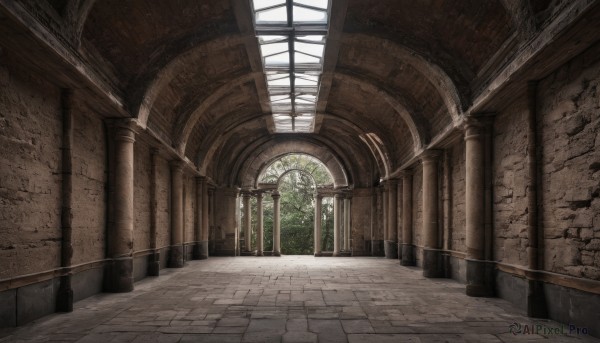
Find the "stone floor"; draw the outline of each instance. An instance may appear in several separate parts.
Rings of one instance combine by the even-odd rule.
[[[496,298],[471,298],[464,295],[464,286],[452,280],[422,278],[420,269],[401,267],[396,261],[377,258],[316,258],[309,256],[286,256],[280,257],[263,257],[211,258],[206,261],[190,261],[185,268],[163,270],[159,278],[148,278],[136,283],[135,292],[123,294],[100,294],[76,303],[74,313],[50,315],[23,327],[0,330],[0,342],[22,342],[67,341],[108,343],[117,342],[343,342],[517,342],[523,341],[572,342],[600,342],[588,336],[561,334],[544,334],[543,328],[561,328],[561,324],[551,321],[533,320],[524,316],[507,302]],[[542,334],[511,333],[511,326],[521,325],[522,333],[532,325],[537,325]]]

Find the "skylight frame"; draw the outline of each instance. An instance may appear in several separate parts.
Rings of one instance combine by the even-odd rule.
[[[331,0],[314,0],[321,3],[313,5],[307,4],[308,0],[286,0],[282,2],[275,0],[249,0],[253,9],[255,30],[260,48],[261,57],[275,126],[275,132],[280,133],[313,131],[316,114],[316,106],[323,67],[330,14]],[[285,8],[285,18],[276,18],[272,20],[259,20],[260,14],[270,10]],[[263,46],[277,43],[288,43],[288,49],[284,51],[263,55]],[[306,20],[296,18],[294,11],[299,9],[313,11],[306,13]],[[273,56],[279,56],[288,53],[288,59],[282,57],[278,60],[286,60],[282,63],[274,63]],[[255,9],[255,2],[272,3],[273,5]],[[285,104],[281,100],[270,101],[287,95]],[[318,17],[317,12],[321,13],[324,19],[313,19]],[[289,79],[289,84],[285,82],[276,82]],[[303,118],[298,120],[298,128],[296,124],[296,118]]]

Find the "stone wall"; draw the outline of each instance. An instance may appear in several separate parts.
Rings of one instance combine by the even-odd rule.
[[[412,189],[413,193],[412,197],[413,203],[413,244],[416,246],[422,246],[422,241],[421,241],[423,226],[422,208],[423,195],[422,182],[423,178],[423,174],[422,165],[418,164],[414,169],[413,180],[413,187]],[[422,258],[417,254],[416,258],[419,260]]]
[[[549,271],[597,280],[600,279],[600,74],[600,43],[563,66],[538,84],[538,129],[541,135],[542,157],[541,167],[542,201],[542,216],[544,231],[544,268]]]
[[[77,103],[73,107],[73,143],[72,152],[73,166],[72,195],[73,227],[72,234],[73,254],[72,263],[75,265],[104,259],[106,246],[105,242],[107,210],[106,202],[107,194],[107,169],[106,130],[102,121],[93,111],[83,104]]]
[[[184,243],[196,242],[195,232],[194,234],[196,203],[195,205],[196,193],[196,184],[194,176],[185,176],[184,179]]]
[[[159,156],[157,167],[157,248],[163,248],[170,245],[171,240],[170,235],[170,168],[168,162],[163,158]],[[166,255],[161,255],[161,260],[166,260]]]
[[[353,196],[351,202],[351,227],[352,249],[353,253],[366,253],[366,251],[370,251],[370,247],[366,246],[367,241],[370,245],[371,237],[372,203],[371,189],[354,189]]]
[[[527,118],[528,108],[525,97],[512,103],[507,109],[496,116],[493,128],[493,153],[492,170],[494,218],[494,237],[493,242],[494,260],[505,263],[519,265],[527,265],[527,254],[526,249],[528,242],[527,236],[528,204],[527,194],[528,170],[527,132],[528,124]]]
[[[466,252],[465,240],[466,230],[465,207],[465,178],[466,174],[465,165],[465,144],[463,139],[461,138],[450,148],[447,151],[446,157],[449,163],[444,163],[444,167],[449,169],[443,173],[448,173],[447,181],[443,182],[448,184],[446,191],[448,195],[444,194],[443,197],[448,196],[450,205],[444,215],[450,218],[445,218],[444,223],[448,223],[447,235],[444,236],[449,250]]]
[[[150,235],[151,211],[151,154],[150,149],[146,143],[138,139],[134,145],[134,229],[133,246],[134,252],[145,250],[150,248]]]
[[[44,271],[60,266],[60,251],[61,231],[60,227],[61,165],[61,139],[62,133],[59,89],[30,74],[19,70],[17,61],[12,61],[8,51],[4,51],[0,63],[0,145],[5,153],[0,154],[0,229],[1,237],[0,243],[0,260],[2,264],[0,271],[0,279],[12,278],[16,276]]]

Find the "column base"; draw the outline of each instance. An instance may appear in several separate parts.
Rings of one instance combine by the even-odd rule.
[[[193,245],[192,250],[192,259],[194,260],[198,260],[200,259],[201,247],[201,243],[199,242],[197,242]]]
[[[277,257],[281,256],[281,253],[278,251],[273,251],[272,254],[272,256],[279,256]]]
[[[61,276],[59,289],[57,294],[56,305],[56,312],[73,312],[73,291],[71,285],[71,281],[72,275],[67,275]]]
[[[403,244],[405,243],[401,244],[401,259],[400,264],[403,266],[415,266],[416,262],[415,263],[414,246],[410,244]]]
[[[443,260],[442,251],[423,248],[423,276],[429,278],[441,278],[445,277],[445,272],[443,266]]]
[[[385,257],[389,259],[397,259],[398,257],[398,246],[397,242],[393,241],[385,241],[384,246]]]
[[[465,259],[466,263],[466,293],[468,296],[479,297],[493,297],[494,295],[493,277],[494,265],[486,261],[469,259]]]
[[[148,255],[148,260],[147,275],[150,276],[159,276],[160,266],[160,253],[158,250]]]
[[[384,247],[383,249],[384,244],[383,240],[372,240],[371,243],[371,250],[372,256],[385,256]]]
[[[322,253],[320,252],[315,252],[314,255],[316,257],[321,257],[322,255]]]
[[[256,255],[257,256],[264,256],[264,252],[261,250],[257,250]]]
[[[535,318],[548,318],[548,312],[544,290],[544,283],[540,281],[536,280],[527,280],[527,316]]]
[[[104,287],[106,292],[118,293],[129,292],[134,289],[133,268],[133,257],[125,257],[123,258],[119,258],[108,260],[105,269]]]
[[[184,253],[183,246],[179,245],[177,246],[171,246],[169,252],[170,254],[168,263],[168,267],[171,268],[182,268],[184,265]]]
[[[201,260],[208,259],[209,253],[209,242],[207,241],[200,241],[198,247],[199,245],[199,259]]]
[[[340,256],[340,252],[338,251],[333,251],[332,256],[334,257],[338,257]]]

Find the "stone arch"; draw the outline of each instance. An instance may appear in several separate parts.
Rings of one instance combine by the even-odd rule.
[[[344,72],[336,72],[333,77],[340,81],[354,84],[363,89],[381,97],[385,100],[404,121],[408,127],[413,141],[413,147],[414,151],[417,151],[423,147],[428,141],[430,137],[427,127],[422,118],[417,116],[415,108],[410,108],[395,96],[391,94],[377,85],[373,84],[358,77]]]
[[[410,65],[422,74],[437,90],[444,102],[452,121],[456,123],[460,122],[460,117],[469,102],[465,94],[461,94],[458,89],[456,84],[444,70],[438,65],[430,61],[424,56],[413,50],[386,39],[371,35],[361,34],[344,34],[342,37],[342,43],[361,46],[366,48],[370,48],[374,50],[386,50],[391,55],[395,56]]]
[[[242,188],[258,188],[258,180],[263,170],[276,160],[286,155],[293,154],[303,154],[311,156],[321,162],[329,172],[332,178],[334,188],[341,188],[349,186],[348,174],[342,164],[335,155],[334,155],[326,148],[318,145],[305,142],[301,144],[297,142],[286,142],[269,147],[258,154],[247,159],[245,163],[241,166],[239,174]]]
[[[179,55],[173,59],[165,66],[158,71],[147,84],[142,86],[144,90],[139,97],[131,99],[132,112],[138,119],[141,126],[145,128],[149,120],[150,112],[155,101],[164,87],[170,83],[173,78],[195,58],[200,54],[207,53],[217,48],[221,49],[241,44],[241,39],[239,35],[235,34],[220,37],[195,46]],[[223,90],[222,86],[219,90]]]
[[[258,186],[263,183],[276,184],[278,189],[281,181],[287,174],[293,171],[297,171],[308,174],[312,180],[315,187],[320,186],[333,186],[333,177],[329,169],[324,163],[317,158],[311,155],[300,153],[290,153],[282,155],[276,157],[266,164],[258,174],[255,184]],[[308,169],[308,165],[311,161],[310,161],[304,165],[295,164],[281,170],[276,170],[276,174],[271,175],[276,179],[275,182],[270,182],[265,180],[266,175],[265,174],[269,168],[273,167],[275,163],[291,155],[300,155],[307,156],[312,160],[313,160],[316,165],[310,172]],[[315,168],[321,168],[326,171],[329,178],[327,183],[319,184],[314,175]]]

